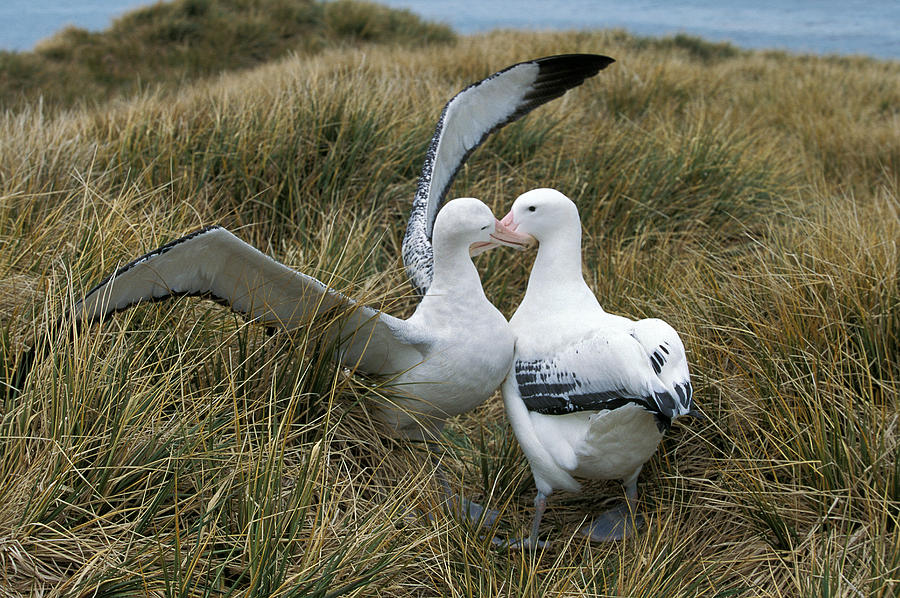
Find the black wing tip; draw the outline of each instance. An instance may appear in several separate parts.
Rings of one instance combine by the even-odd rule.
[[[568,54],[562,54],[544,57],[532,61],[541,66],[542,70],[546,68],[555,70],[559,68],[584,70],[591,73],[590,77],[615,62],[614,58],[604,55],[585,53],[572,53]]]
[[[54,346],[51,334],[54,329],[65,330],[65,318],[57,317],[54,324],[31,340],[30,347],[24,349],[18,356],[7,360],[5,364],[0,364],[0,368],[4,370],[3,388],[0,388],[0,398],[5,394],[8,398],[20,396],[24,391],[26,383],[39,360],[49,355]],[[64,333],[70,338],[73,332],[71,328]],[[9,353],[3,357],[10,357]]]
[[[539,66],[539,72],[530,89],[523,99],[531,101],[527,107],[522,107],[521,112],[525,113],[538,106],[562,95],[567,91],[580,85],[587,79],[594,76],[614,61],[611,57],[594,54],[564,54],[536,59],[531,63]]]
[[[701,421],[708,421],[710,418],[696,407],[692,407],[690,411],[688,411],[686,415],[697,419]]]
[[[96,292],[100,291],[112,280],[122,275],[140,263],[159,255],[163,254],[180,244],[208,233],[227,229],[219,225],[207,225],[161,246],[139,257],[120,267],[110,274],[88,291],[75,306],[80,306],[90,296]],[[85,318],[70,310],[68,314],[78,325],[94,326],[107,318],[130,308],[139,303],[157,302],[176,297],[185,296],[198,296],[204,298],[208,298],[220,303],[225,301],[213,296],[207,297],[200,293],[195,294],[185,293],[170,293],[164,296],[141,299],[122,307],[105,312],[97,313]]]
[[[3,386],[5,387],[0,396],[4,394],[9,398],[20,396],[24,390],[27,379],[30,375],[36,361],[39,353],[43,353],[44,347],[39,347],[38,343],[34,343],[31,347],[22,352],[17,359],[5,364],[6,374]]]
[[[209,225],[203,227],[165,244],[157,248],[134,259],[128,263],[120,267],[97,284],[85,294],[85,298],[104,287],[111,280],[120,276],[138,264],[155,256],[165,253],[174,247],[185,242],[207,233],[219,230],[225,230],[221,225]]]

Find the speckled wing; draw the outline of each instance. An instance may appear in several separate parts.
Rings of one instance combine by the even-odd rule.
[[[685,378],[674,384],[667,384],[655,370],[655,365],[640,342],[630,334],[612,330],[594,331],[581,339],[539,356],[517,355],[513,373],[522,402],[529,411],[545,414],[556,415],[586,411],[612,410],[633,403],[653,413],[661,430],[668,428],[673,419],[690,411],[692,393],[689,379]],[[675,348],[669,348],[669,355],[673,355]]]
[[[542,58],[513,65],[461,91],[446,104],[442,112],[426,155],[403,244],[403,258],[409,279],[419,294],[424,295],[430,285],[432,277],[432,230],[435,218],[458,171],[468,157],[493,131],[520,118],[537,107],[561,95],[614,62],[613,58],[591,54],[570,54]]]
[[[236,237],[224,228],[214,226],[200,230],[169,243],[121,267],[91,290],[74,306],[73,315],[80,322],[93,322],[137,304],[183,296],[198,296],[216,301],[260,324],[287,330],[314,323],[327,323],[323,332],[327,340],[340,346],[340,358],[343,363],[367,373],[384,374],[405,371],[421,362],[426,339],[418,338],[406,322],[369,307],[361,306],[315,279],[281,264]]]

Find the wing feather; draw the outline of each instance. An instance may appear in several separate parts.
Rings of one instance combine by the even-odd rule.
[[[222,227],[214,226],[205,228],[171,242],[121,267],[91,290],[75,305],[74,316],[78,321],[93,322],[137,304],[183,296],[199,296],[217,301],[259,323],[287,330],[319,321],[334,321],[324,332],[326,338],[340,346],[340,360],[367,373],[384,374],[405,371],[423,360],[420,348],[428,340],[417,337],[406,322],[369,307],[361,306],[314,278],[284,266],[238,238]]]
[[[564,94],[568,90],[579,85],[613,62],[611,57],[589,54],[571,54],[546,57],[513,65],[461,91],[445,105],[426,155],[403,244],[403,259],[410,281],[422,296],[430,285],[432,276],[432,255],[431,236],[435,218],[458,171],[470,154],[494,131],[520,118],[537,107]]]
[[[514,372],[520,396],[527,410],[550,415],[587,411],[612,410],[631,403],[636,404],[654,414],[661,429],[667,428],[673,419],[687,412],[682,405],[682,395],[686,392],[665,383],[654,370],[654,365],[643,346],[630,334],[609,330],[594,333],[551,353],[530,359],[518,357],[514,365]]]
[[[654,372],[667,388],[674,390],[673,397],[677,399],[677,415],[701,416],[693,404],[693,391],[685,348],[677,332],[665,321],[653,317],[635,322],[630,332],[631,336],[640,344],[651,363]]]

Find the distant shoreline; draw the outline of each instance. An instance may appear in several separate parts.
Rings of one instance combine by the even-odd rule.
[[[637,36],[663,37],[683,33],[715,42],[727,42],[744,49],[785,51],[793,54],[840,55],[861,55],[879,59],[900,59],[900,4],[887,1],[867,3],[864,8],[851,2],[838,3],[824,2],[813,5],[797,0],[778,7],[746,8],[740,3],[727,0],[716,2],[701,0],[673,5],[647,0],[640,0],[626,6],[604,0],[573,0],[510,4],[510,10],[504,10],[494,3],[489,6],[450,0],[438,3],[421,0],[383,0],[382,4],[397,8],[408,8],[426,20],[447,24],[463,35],[503,28],[529,30],[623,29]],[[8,25],[0,33],[0,50],[28,52],[38,43],[69,25],[93,31],[105,30],[113,19],[144,5],[154,4],[149,0],[96,0],[85,7],[73,7],[62,0],[46,0],[39,7],[26,0],[8,0],[0,10],[0,19]]]
[[[444,0],[438,3],[427,0],[380,0],[384,5],[410,9],[424,19],[445,24],[464,35],[498,29],[572,30],[623,29],[635,36],[664,37],[683,34],[699,37],[711,42],[727,42],[742,49],[783,51],[794,54],[837,55],[860,55],[880,59],[900,59],[900,3],[884,0],[863,3],[856,0],[822,0],[813,4],[800,0],[786,0],[779,4],[755,6],[736,0],[684,0],[680,2],[663,2],[659,0],[635,0],[625,3],[609,0],[545,0],[541,2],[520,2],[504,1],[489,3],[472,3],[461,0]]]

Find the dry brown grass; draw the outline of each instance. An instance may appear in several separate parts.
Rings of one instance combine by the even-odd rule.
[[[4,595],[306,595],[893,596],[900,580],[898,397],[900,341],[900,64],[859,59],[826,59],[728,51],[691,40],[654,42],[615,33],[490,34],[453,47],[412,50],[371,47],[284,60],[246,73],[50,117],[35,107],[0,119],[0,264],[5,382],[31,335],[49,334],[53,341],[22,388],[0,392],[0,592]],[[399,262],[399,245],[420,162],[441,104],[461,87],[509,63],[574,50],[609,54],[618,62],[582,88],[503,131],[475,154],[455,185],[455,194],[481,197],[502,214],[517,194],[536,186],[557,187],[578,202],[585,223],[585,274],[606,307],[620,314],[664,317],[681,332],[690,353],[697,400],[710,421],[677,427],[645,470],[640,486],[649,529],[631,542],[591,547],[575,534],[583,518],[620,495],[615,484],[593,484],[582,495],[555,495],[545,521],[553,546],[539,555],[503,551],[438,507],[432,466],[416,447],[393,443],[372,427],[365,407],[385,390],[350,378],[318,356],[311,339],[270,337],[214,306],[190,300],[136,309],[73,338],[58,318],[72,301],[117,264],[204,224],[221,223],[274,256],[357,296],[392,299],[399,315],[411,306]],[[531,514],[532,481],[497,400],[449,424],[445,464],[466,493],[504,510],[499,534],[521,534]],[[509,314],[524,291],[529,259],[495,250],[478,261],[489,297]]]

